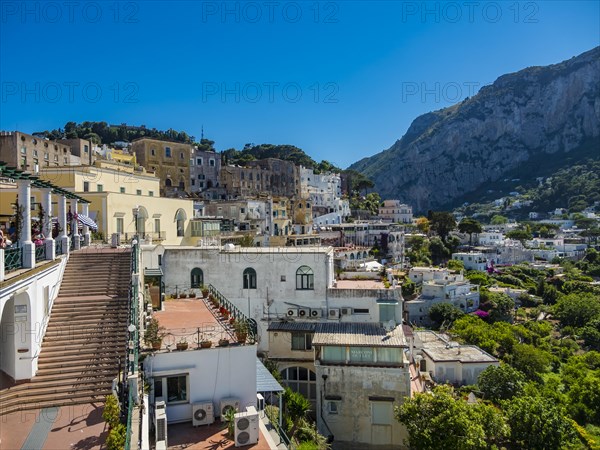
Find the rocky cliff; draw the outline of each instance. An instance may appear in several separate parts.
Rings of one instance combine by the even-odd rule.
[[[529,68],[499,77],[492,85],[484,87],[474,96],[454,106],[423,115],[414,120],[405,135],[387,150],[359,161],[350,167],[363,173],[372,179],[383,198],[398,198],[412,205],[418,211],[450,207],[472,198],[479,191],[492,189],[496,181],[507,178],[534,178],[564,165],[600,155],[600,46],[569,60],[550,66]]]

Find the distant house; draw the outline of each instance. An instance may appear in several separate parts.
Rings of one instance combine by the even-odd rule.
[[[439,383],[451,383],[457,385],[471,385],[476,384],[480,373],[491,365],[499,367],[499,360],[478,347],[473,345],[463,345],[449,341],[440,335],[429,330],[414,331],[415,354],[420,357],[420,371],[428,373],[433,380]]]

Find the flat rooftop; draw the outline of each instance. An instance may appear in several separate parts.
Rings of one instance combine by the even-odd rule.
[[[366,279],[362,280],[337,280],[337,284],[335,288],[340,289],[385,289],[385,286],[383,282],[378,280],[369,280]]]
[[[220,339],[228,339],[231,343],[236,341],[232,328],[225,319],[220,316],[217,310],[209,307],[201,297],[192,299],[170,299],[164,301],[164,310],[155,312],[154,316],[165,330],[166,334],[162,343],[161,350],[175,350],[176,344],[182,340],[188,341],[188,349],[197,349],[199,341],[210,340],[213,347],[217,346]]]
[[[318,323],[315,332],[312,342],[313,345],[341,345],[358,346],[381,347],[408,347],[401,324],[389,332],[377,323],[358,323],[344,322],[342,323]]]
[[[433,360],[437,362],[450,361],[459,361],[463,363],[492,362],[498,362],[498,360],[483,350],[476,346],[472,345],[462,345],[456,342],[448,341],[441,336],[434,332],[429,330],[414,331],[415,336],[422,344],[421,350],[425,353]]]
[[[307,253],[311,254],[320,253],[327,254],[334,248],[330,246],[307,246],[263,247],[246,247],[236,246],[232,249],[227,250],[222,246],[192,246],[166,245],[163,247],[167,250],[210,250],[221,253],[226,253],[265,254],[298,254]],[[288,237],[292,237],[296,235],[291,235]]]

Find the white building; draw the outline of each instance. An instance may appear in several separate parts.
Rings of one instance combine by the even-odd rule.
[[[399,200],[385,200],[383,205],[379,209],[379,217],[383,220],[387,222],[398,223],[403,223],[408,224],[412,223],[413,214],[411,206],[404,204]]]
[[[480,252],[469,252],[467,253],[461,252],[452,254],[452,259],[462,261],[466,270],[486,271],[487,260],[484,254]]]
[[[424,330],[422,331],[414,331],[414,338],[415,352],[418,360],[420,354],[420,371],[428,373],[435,382],[442,383],[451,383],[457,385],[471,385],[476,384],[480,373],[491,365],[499,366],[498,360],[475,345],[463,345],[449,341],[433,331]]]
[[[316,413],[318,430],[325,435],[332,435],[341,448],[381,449],[402,447],[407,436],[405,427],[394,418],[394,408],[411,396],[411,379],[408,360],[404,352],[408,347],[401,325],[385,329],[377,323],[328,323],[318,325],[312,341],[315,351],[315,359],[317,394],[317,404]]]
[[[404,302],[405,319],[407,322],[414,323],[421,325],[429,325],[431,322],[429,318],[429,309],[435,304],[444,302],[449,303],[466,312],[473,312],[479,308],[479,287],[468,282],[464,277],[462,273],[458,274],[451,274],[445,269],[438,269],[422,270],[428,268],[413,268],[409,273],[410,279],[417,282],[419,278],[423,279],[422,283],[421,293],[416,299]],[[417,271],[413,269],[421,269]]]
[[[344,218],[350,216],[350,212],[349,201],[342,199],[341,179],[340,174],[337,174],[328,172],[319,174],[315,174],[313,170],[300,166],[300,177],[301,197],[310,199],[313,211],[313,218],[315,225],[322,226],[333,224],[339,224],[343,222]]]
[[[227,245],[223,247],[196,247],[174,246],[157,247],[154,251],[160,253],[166,293],[191,289],[192,285],[197,286],[211,284],[224,296],[244,313],[258,322],[259,350],[268,351],[267,329],[270,321],[284,319],[303,320],[319,318],[344,322],[349,321],[379,322],[393,318],[400,322],[402,315],[400,289],[385,289],[382,283],[374,282],[366,288],[350,281],[335,282],[333,247],[255,247],[241,248]],[[144,261],[154,261],[152,252],[144,252]],[[387,309],[386,300],[393,303],[391,317]],[[153,267],[143,262],[144,267]]]
[[[477,241],[479,245],[486,246],[492,246],[503,245],[504,237],[504,233],[499,230],[489,230],[481,232],[477,236]]]

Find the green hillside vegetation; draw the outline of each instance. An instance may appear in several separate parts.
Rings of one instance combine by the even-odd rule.
[[[64,127],[48,131],[40,132],[50,139],[73,139],[78,138],[91,140],[94,144],[105,144],[110,145],[118,141],[130,142],[143,137],[162,140],[185,143],[194,143],[195,137],[189,135],[184,131],[178,131],[171,129],[164,131],[159,130],[155,128],[148,128],[144,125],[138,126],[132,126],[124,123],[119,125],[111,125],[106,122],[94,122],[86,121],[78,124],[74,122],[67,122]]]
[[[545,213],[560,207],[567,208],[569,213],[577,213],[599,201],[600,201],[600,158],[596,157],[585,160],[568,167],[557,168],[554,172],[546,173],[546,177],[541,184],[529,177],[520,178],[518,182],[505,183],[506,187],[499,189],[495,185],[493,194],[480,192],[476,203],[472,203],[460,207],[455,210],[467,215],[479,214],[481,219],[490,219],[497,214],[501,214],[511,218],[518,219],[526,218],[530,211]],[[510,209],[510,205],[517,199],[508,198],[503,207],[497,207],[492,203],[485,203],[486,199],[490,201],[506,195],[512,191],[520,192],[519,201],[532,201],[531,205],[517,209]],[[532,172],[539,176],[545,175],[538,171]]]
[[[521,449],[598,449],[600,444],[600,287],[591,283],[600,267],[600,253],[589,248],[584,259],[576,263],[561,261],[562,274],[553,269],[537,270],[525,263],[504,269],[498,274],[470,271],[466,276],[473,282],[482,285],[482,308],[491,312],[481,318],[476,315],[455,314],[449,332],[453,338],[467,344],[476,345],[501,360],[501,366],[487,368],[479,377],[477,385],[456,389],[446,386],[434,387],[434,394],[419,394],[396,409],[396,418],[407,425],[411,448],[487,449],[492,448]],[[492,285],[508,286],[527,290],[518,299],[521,307],[515,310],[504,294],[493,294],[485,288]],[[466,394],[474,391],[481,400],[474,404],[466,403]]]

